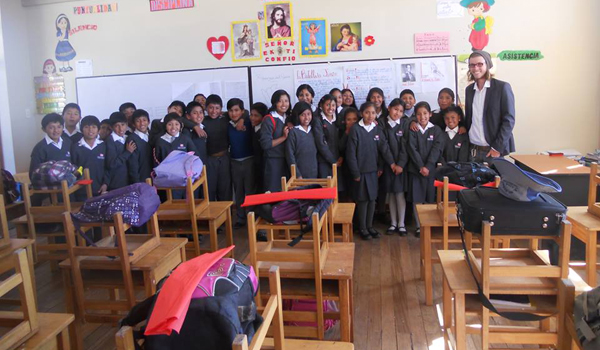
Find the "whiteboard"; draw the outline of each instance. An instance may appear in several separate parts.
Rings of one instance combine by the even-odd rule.
[[[133,102],[137,108],[146,110],[149,114],[151,120],[163,118],[167,112],[168,105],[174,100],[180,100],[186,104],[191,101],[196,93],[203,93],[206,97],[210,94],[217,94],[223,98],[224,109],[229,98],[237,97],[243,100],[246,108],[249,108],[250,100],[248,73],[248,67],[238,67],[234,68],[225,68],[185,71],[163,72],[76,78],[77,100],[82,110],[83,115],[95,115],[101,120],[108,118],[110,114],[118,110],[119,106],[125,102]]]
[[[285,89],[291,96],[292,104],[298,101],[295,95],[297,87],[303,83],[309,84],[316,91],[313,104],[317,104],[323,94],[327,93],[334,87],[352,89],[358,107],[365,101],[369,90],[374,87],[379,87],[384,91],[386,103],[397,97],[403,89],[411,89],[415,94],[417,101],[427,101],[434,110],[438,107],[437,98],[438,93],[442,88],[447,87],[457,93],[456,69],[455,56],[436,56],[434,57],[400,58],[388,60],[370,60],[339,62],[250,67],[253,102],[262,102],[269,106],[272,93],[279,89]],[[408,79],[405,73],[407,69],[411,70],[414,79]]]

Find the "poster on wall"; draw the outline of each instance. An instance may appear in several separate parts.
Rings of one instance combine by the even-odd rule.
[[[315,93],[313,101],[317,104],[321,97],[329,93],[332,87],[337,87],[339,88],[343,86],[343,76],[344,71],[341,65],[332,66],[326,65],[309,65],[307,66],[299,67],[294,70],[294,86],[299,86],[302,84],[308,84],[313,88]]]
[[[416,54],[427,53],[446,53],[450,52],[450,32],[428,32],[426,33],[415,33],[414,38],[414,51]]]
[[[326,19],[300,19],[300,40],[301,46],[300,55],[304,57],[323,57],[327,55],[327,34]]]
[[[57,113],[61,113],[66,103],[66,96],[64,78],[63,76],[57,74],[55,62],[51,59],[48,59],[44,62],[42,71],[43,75],[34,78],[37,112],[40,114]]]
[[[274,2],[265,4],[265,10],[264,14],[265,18],[266,34],[267,41],[286,39],[292,39],[293,35],[293,21],[291,3],[287,2]]]
[[[361,22],[356,22],[352,23],[331,23],[331,52],[361,51],[362,49],[361,34],[362,36],[361,26]]]
[[[178,9],[193,8],[194,6],[194,0],[150,0],[150,12]]]
[[[74,69],[70,66],[70,61],[74,59],[76,55],[76,52],[73,47],[70,43],[69,39],[69,35],[71,31],[71,26],[70,22],[68,18],[65,14],[61,14],[57,16],[55,23],[56,35],[58,42],[55,51],[55,59],[61,63],[60,72],[69,72]]]
[[[259,27],[259,23],[258,19],[253,21],[243,21],[233,22],[231,26],[232,57],[233,61],[243,61],[256,60],[262,57]]]
[[[344,65],[344,82],[343,87],[352,90],[355,96],[355,101],[359,104],[366,100],[369,90],[374,87],[378,87],[382,89],[386,97],[396,97],[397,94],[394,70],[394,64],[390,61],[381,61],[368,64],[350,64]]]
[[[396,72],[397,76],[397,80],[401,83],[399,88],[400,90],[409,89],[413,90],[413,92],[418,93],[422,91],[421,84],[421,65],[416,62],[407,61],[403,61],[399,66]]]

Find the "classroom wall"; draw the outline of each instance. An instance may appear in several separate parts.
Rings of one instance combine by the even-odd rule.
[[[212,8],[205,1],[196,0],[195,8],[157,12],[149,12],[149,1],[120,1],[117,13],[73,15],[73,6],[90,5],[117,1],[80,1],[22,8],[12,0],[1,0],[3,24],[6,18],[15,25],[3,25],[7,64],[15,77],[9,79],[13,136],[17,168],[22,171],[27,169],[28,160],[26,156],[41,135],[38,127],[41,116],[25,117],[25,109],[35,107],[32,78],[40,74],[45,59],[53,58],[56,45],[54,22],[58,14],[67,13],[73,27],[86,24],[96,25],[98,29],[78,32],[69,38],[77,53],[76,59],[93,59],[94,75],[101,75],[228,66],[266,64],[262,61],[233,63],[229,51],[220,62],[206,50],[206,39],[211,36],[230,35],[230,21],[256,19],[258,11],[263,10],[264,0],[222,0]],[[529,49],[541,50],[545,58],[535,62],[498,62],[497,77],[510,82],[516,95],[516,126],[514,131],[518,153],[532,153],[549,149],[574,148],[586,153],[600,146],[600,66],[595,62],[600,55],[600,2],[593,0],[562,1],[556,0],[498,0],[488,14],[494,17],[495,23],[487,51],[492,52]],[[330,53],[327,58],[304,59],[298,58],[298,62],[325,61],[414,56],[413,35],[420,32],[448,31],[451,35],[451,53],[458,55],[470,52],[468,24],[473,20],[467,13],[463,18],[436,19],[436,0],[329,1],[303,0],[292,1],[295,30],[300,18],[325,17],[330,23],[362,21],[362,36],[373,35],[377,43],[356,53]],[[75,101],[75,72],[65,73],[68,101]]]

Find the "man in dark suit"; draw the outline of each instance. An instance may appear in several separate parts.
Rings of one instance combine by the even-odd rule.
[[[474,51],[470,56],[468,61],[469,65],[468,79],[474,83],[466,87],[465,123],[469,134],[471,146],[471,160],[477,162],[489,162],[494,158],[501,157],[515,151],[514,141],[512,133],[515,122],[515,104],[514,95],[509,83],[492,78],[489,69],[493,67],[490,55],[484,51]]]

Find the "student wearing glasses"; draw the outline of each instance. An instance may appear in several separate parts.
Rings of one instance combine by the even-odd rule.
[[[516,150],[512,133],[515,122],[515,101],[513,92],[509,83],[495,79],[489,71],[493,66],[489,53],[482,51],[474,51],[470,56],[468,61],[469,65],[468,80],[474,82],[466,87],[465,120],[465,125],[468,131],[470,142],[471,160],[477,162],[489,162],[494,158],[503,157]]]

